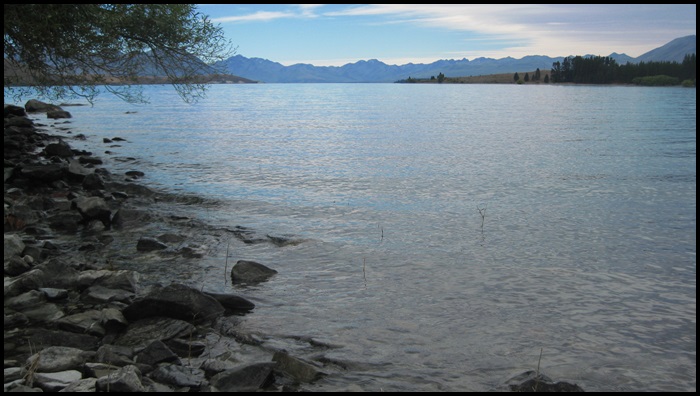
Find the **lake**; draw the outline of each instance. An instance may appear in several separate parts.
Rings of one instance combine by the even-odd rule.
[[[182,102],[171,87],[146,86],[150,105],[132,106],[104,93],[93,107],[70,107],[72,131],[88,136],[84,146],[103,149],[102,138],[122,137],[129,142],[111,150],[118,156],[136,157],[146,185],[215,199],[219,204],[195,212],[212,225],[250,227],[264,234],[291,235],[306,241],[294,246],[248,245],[236,240],[218,247],[216,256],[203,259],[196,276],[170,273],[162,276],[215,291],[242,292],[258,305],[240,324],[248,330],[281,336],[273,342],[300,355],[316,353],[287,336],[306,335],[338,347],[324,352],[325,356],[348,366],[307,388],[326,391],[496,391],[513,375],[538,368],[552,379],[575,382],[588,391],[696,391],[696,89],[605,86],[388,84],[243,84],[212,86],[206,98],[193,106]],[[228,246],[230,264],[241,258],[258,261],[280,272],[268,282],[245,288],[225,284],[220,278]],[[113,169],[133,167],[100,154]]]

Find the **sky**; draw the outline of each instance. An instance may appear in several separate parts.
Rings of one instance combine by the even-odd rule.
[[[236,49],[235,54],[251,58],[264,58],[287,66],[301,62],[318,66],[340,66],[362,60],[376,59],[391,65],[403,65],[409,63],[430,63],[442,59],[473,59],[483,57],[499,59],[509,56],[518,59],[530,55],[562,56],[577,55],[609,55],[614,52],[636,57],[676,38],[696,34],[696,4],[648,5],[644,4],[600,5],[545,4],[539,5],[513,4],[478,5],[470,4],[239,4],[200,5],[197,10],[220,26]]]

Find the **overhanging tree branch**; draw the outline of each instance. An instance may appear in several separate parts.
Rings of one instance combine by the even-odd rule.
[[[197,12],[195,5],[179,4],[4,4],[4,85],[16,96],[22,96],[33,89],[50,98],[83,97],[92,102],[100,86],[130,102],[145,102],[137,86],[145,77],[158,78],[172,84],[184,101],[194,101],[204,95],[207,85],[202,82],[202,75],[221,73],[210,65],[216,61],[230,57],[235,51],[219,26],[215,25],[205,16]]]

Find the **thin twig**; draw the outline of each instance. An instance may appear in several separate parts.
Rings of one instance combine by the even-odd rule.
[[[227,267],[229,254],[230,238],[228,242],[227,241],[227,246],[225,262],[225,275],[224,273],[225,287],[227,284],[227,278],[228,274]]]
[[[539,356],[537,368],[536,373],[536,377],[534,391],[537,391],[539,386],[539,380],[540,376],[539,374],[540,370],[540,366],[542,354],[543,352],[543,348],[541,348],[541,351]]]

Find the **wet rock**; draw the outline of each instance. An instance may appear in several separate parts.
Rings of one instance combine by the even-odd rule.
[[[82,166],[78,160],[72,159],[68,163],[67,173],[68,177],[74,180],[79,181],[83,181],[85,177],[94,172]]]
[[[84,302],[102,304],[117,301],[125,303],[131,303],[135,295],[134,293],[126,290],[109,288],[99,285],[91,286],[84,290],[81,296],[81,298]]]
[[[132,170],[130,171],[125,172],[126,175],[131,177],[138,178],[145,176],[145,173],[141,171]]]
[[[197,368],[188,367],[166,363],[164,364],[160,364],[148,375],[156,381],[176,387],[181,388],[185,387],[195,391],[199,390],[203,385],[207,384],[203,371]]]
[[[8,104],[4,104],[4,118],[8,118],[10,116],[22,117],[26,117],[26,112],[24,108],[19,106]]]
[[[168,248],[168,246],[154,238],[146,237],[141,237],[137,243],[137,250],[141,252],[147,252],[159,250],[163,250]]]
[[[47,145],[44,150],[44,155],[48,157],[55,156],[65,158],[72,157],[74,154],[70,146],[62,140],[57,143],[52,143]]]
[[[204,293],[216,299],[226,310],[228,312],[239,314],[247,313],[251,311],[255,308],[255,304],[244,298],[236,295],[230,294],[223,294],[206,292]]]
[[[276,366],[276,362],[261,362],[234,369],[226,370],[218,374],[211,378],[210,383],[215,390],[221,392],[253,392],[265,388],[274,382],[274,377],[273,370]]]
[[[205,321],[211,320],[224,313],[225,309],[216,299],[197,290],[188,286],[179,284],[171,284],[171,285],[155,290],[144,297],[136,301],[124,309],[123,313],[128,320],[134,320],[154,316],[163,316],[198,323]]]
[[[576,384],[565,382],[555,382],[545,375],[536,373],[535,371],[528,371],[514,377],[507,381],[510,390],[516,392],[583,392],[584,390]]]
[[[86,175],[82,182],[82,186],[85,190],[92,191],[104,189],[104,182],[98,174],[93,172]]]
[[[107,227],[111,224],[111,211],[104,199],[97,197],[80,197],[74,200],[76,208],[81,215],[84,221],[99,220]]]
[[[292,356],[284,351],[278,351],[273,356],[272,360],[278,363],[277,369],[283,372],[298,382],[306,382],[304,383],[312,382],[317,380],[326,374],[313,364]]]
[[[63,110],[49,110],[51,111],[47,111],[47,118],[55,119],[66,118],[72,118],[71,114],[67,111]]]
[[[277,271],[257,262],[245,260],[239,260],[233,267],[231,271],[231,278],[233,283],[257,283],[266,281],[275,274],[277,274]]]
[[[137,227],[147,222],[151,219],[151,215],[144,211],[136,209],[120,208],[115,213],[112,219],[112,225],[118,229]]]

